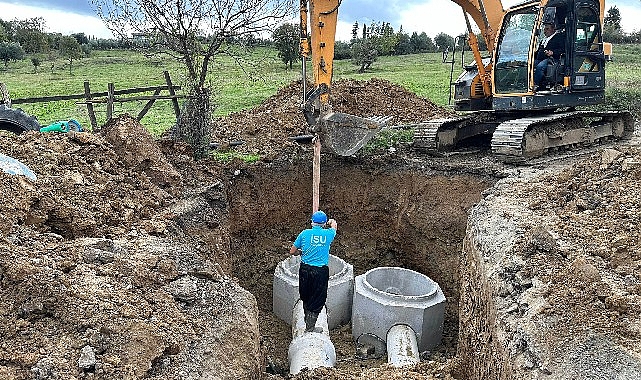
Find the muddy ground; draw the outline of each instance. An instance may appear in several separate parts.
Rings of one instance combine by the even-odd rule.
[[[235,151],[262,155],[259,163],[192,161],[189,147],[170,140],[154,141],[136,121],[123,115],[97,133],[0,135],[0,152],[22,161],[38,175],[37,182],[0,172],[4,197],[0,202],[0,252],[1,310],[0,379],[92,379],[287,378],[287,350],[291,336],[290,328],[271,313],[273,268],[285,257],[295,235],[306,226],[311,208],[311,148],[289,141],[287,137],[307,132],[298,108],[299,86],[295,82],[256,108],[216,121],[214,142],[244,141]],[[381,360],[356,360],[349,324],[330,332],[338,357],[336,368],[299,374],[296,379],[393,379],[468,378],[478,372],[458,356],[460,335],[467,337],[465,326],[485,323],[458,317],[461,290],[472,285],[460,265],[469,215],[474,206],[496,195],[495,183],[533,213],[540,225],[554,224],[544,233],[530,225],[514,254],[536,258],[525,266],[530,277],[545,276],[545,281],[561,284],[548,294],[546,310],[561,320],[558,329],[581,325],[609,331],[630,347],[639,342],[640,290],[639,223],[641,154],[635,145],[598,150],[553,164],[545,161],[530,168],[506,166],[483,152],[436,159],[416,154],[403,143],[393,151],[384,149],[346,159],[322,155],[321,207],[339,221],[339,235],[332,252],[354,265],[355,276],[377,266],[402,266],[424,273],[439,283],[447,298],[443,343],[433,351],[424,353],[420,364],[406,369],[389,368]],[[448,115],[448,111],[385,81],[366,82],[338,81],[335,91],[335,110],[361,116],[394,115],[398,124]],[[609,293],[599,292],[615,272],[625,286]],[[523,288],[504,289],[505,298],[518,297]],[[495,212],[509,214],[508,206]]]

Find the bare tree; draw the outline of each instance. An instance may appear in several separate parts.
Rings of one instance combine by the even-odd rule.
[[[177,137],[192,144],[196,156],[201,157],[207,153],[211,131],[211,117],[213,110],[211,103],[212,92],[207,80],[208,71],[215,58],[221,54],[231,54],[231,46],[249,36],[269,34],[283,18],[293,16],[294,0],[91,0],[98,14],[113,33],[121,38],[130,40],[135,37],[146,41],[142,45],[150,52],[168,54],[184,64],[187,76],[190,99],[185,105],[176,129]]]

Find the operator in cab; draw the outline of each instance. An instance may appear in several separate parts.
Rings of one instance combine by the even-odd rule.
[[[544,36],[535,55],[535,66],[534,75],[535,91],[539,91],[544,90],[544,78],[548,64],[550,59],[558,60],[565,51],[565,43],[564,36],[557,31],[554,23],[545,23],[543,31]]]

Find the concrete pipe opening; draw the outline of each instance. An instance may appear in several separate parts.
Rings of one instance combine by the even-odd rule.
[[[305,369],[311,370],[320,367],[333,367],[336,362],[336,354],[334,346],[330,339],[327,318],[326,308],[323,308],[318,317],[316,324],[318,331],[310,332],[305,331],[304,311],[302,301],[299,300],[295,305],[292,311],[292,339],[288,351],[288,356],[290,368],[288,373],[296,374]]]
[[[387,333],[394,325],[405,324],[416,332],[419,349],[423,351],[437,346],[440,342],[442,334],[446,299],[438,284],[425,275],[408,269],[397,267],[380,267],[371,270],[362,275],[356,277],[352,317],[352,333],[356,340],[362,334],[373,334],[385,340]]]
[[[328,293],[326,305],[328,318],[328,328],[332,329],[350,321],[354,277],[353,266],[337,256],[331,255],[328,263],[330,275],[328,285]],[[273,312],[281,319],[291,325],[292,321],[292,310],[299,298],[298,285],[299,277],[298,272],[300,265],[300,256],[291,256],[278,264],[274,272],[273,291]]]

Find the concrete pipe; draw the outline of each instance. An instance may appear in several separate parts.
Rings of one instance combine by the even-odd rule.
[[[445,306],[445,298],[438,284],[423,274],[407,269],[396,267],[379,267],[371,270],[362,275],[356,277],[352,311],[352,333],[356,340],[361,334],[372,334],[386,341],[387,332],[395,325],[404,324],[410,327],[416,334],[420,351],[425,351],[438,345],[441,339],[443,327]]]
[[[416,334],[409,326],[403,324],[393,325],[388,332],[386,341],[387,345],[388,363],[396,367],[415,364],[419,362],[420,358]]]
[[[329,271],[328,294],[326,303],[329,329],[333,329],[348,322],[351,317],[351,311],[354,281],[353,266],[336,256],[330,254],[329,265]],[[300,256],[291,256],[278,264],[275,270],[273,284],[273,313],[287,323],[292,325],[292,309],[299,298],[298,285],[299,277],[298,272],[300,265]]]
[[[290,368],[290,374],[298,374],[303,368],[311,369],[322,367],[334,367],[336,360],[336,355],[334,346],[329,337],[329,332],[326,309],[323,308],[317,319],[316,326],[320,328],[322,332],[305,332],[304,310],[300,299],[295,305],[292,315],[292,340],[289,347],[288,353],[288,357]]]

